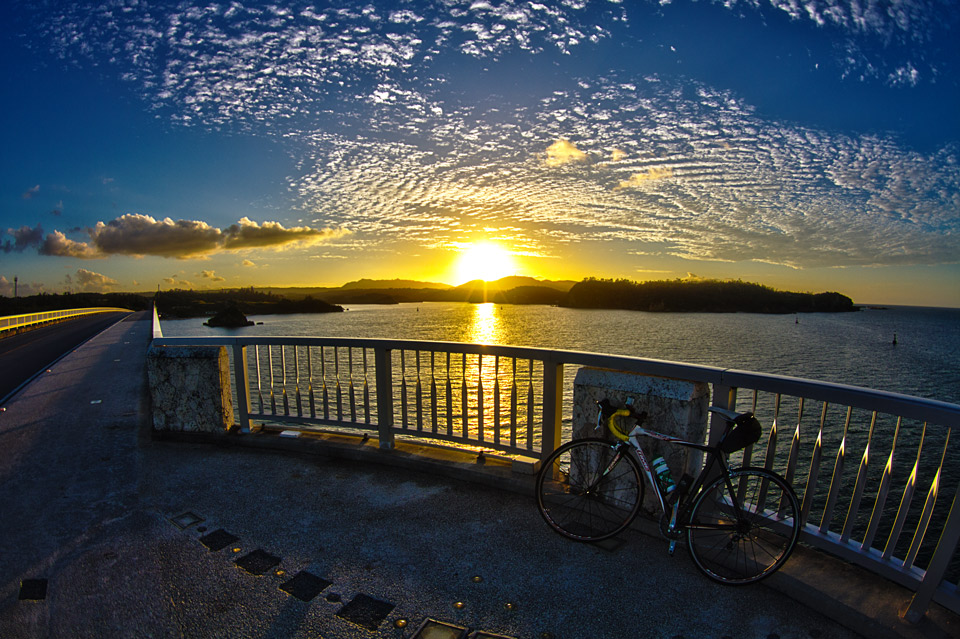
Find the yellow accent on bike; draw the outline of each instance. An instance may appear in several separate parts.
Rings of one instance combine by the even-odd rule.
[[[613,413],[609,418],[607,426],[610,432],[618,439],[622,441],[627,441],[629,436],[629,431],[623,431],[617,423],[616,420],[617,417],[629,417],[631,413],[630,409],[622,408]]]

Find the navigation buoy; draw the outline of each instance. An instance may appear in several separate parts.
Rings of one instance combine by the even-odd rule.
[[[898,342],[896,333],[894,333],[894,336],[892,342],[893,345],[897,345]]]

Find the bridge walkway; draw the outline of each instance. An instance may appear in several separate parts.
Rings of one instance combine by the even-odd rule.
[[[478,637],[586,639],[630,637],[768,639],[827,637],[930,637],[957,636],[956,618],[935,608],[919,627],[898,621],[895,608],[907,595],[876,578],[824,568],[820,558],[803,553],[765,584],[744,588],[722,587],[703,578],[682,551],[669,558],[665,543],[638,530],[605,545],[578,545],[552,533],[540,519],[529,495],[430,473],[415,458],[398,467],[362,461],[366,449],[374,459],[379,453],[371,444],[349,443],[359,453],[354,460],[223,445],[159,441],[150,436],[145,356],[151,330],[146,314],[135,314],[109,328],[64,358],[7,402],[0,424],[0,637],[247,637],[410,638],[452,636],[444,627],[469,628]]]

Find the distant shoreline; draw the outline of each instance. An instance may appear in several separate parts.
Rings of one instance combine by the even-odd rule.
[[[166,319],[212,316],[231,304],[248,315],[343,312],[343,305],[441,302],[492,303],[514,305],[539,305],[586,309],[630,310],[652,312],[679,312],[787,314],[817,312],[850,312],[862,309],[848,297],[838,292],[806,293],[779,291],[757,283],[711,280],[634,281],[588,278],[580,282],[538,280],[528,277],[513,276],[492,282],[472,281],[456,287],[404,280],[361,280],[336,288],[279,288],[275,287],[208,290],[171,290],[152,293],[125,293],[40,295],[21,298],[0,298],[0,315],[16,314],[85,306],[115,306],[137,310],[149,309],[155,302],[159,314]]]

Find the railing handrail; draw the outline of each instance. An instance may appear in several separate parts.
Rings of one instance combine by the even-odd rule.
[[[85,308],[63,309],[48,311],[41,311],[0,317],[0,332],[60,319],[105,312],[133,312],[129,309],[116,307],[83,307]]]
[[[346,346],[391,350],[414,350],[503,356],[576,366],[592,366],[703,382],[732,387],[746,387],[846,405],[949,426],[960,426],[960,405],[942,401],[851,385],[773,374],[647,358],[535,347],[477,344],[442,341],[375,338],[278,336],[236,336],[232,337],[196,337],[156,338],[154,344],[158,346],[196,345],[211,345],[238,347],[258,345]]]

